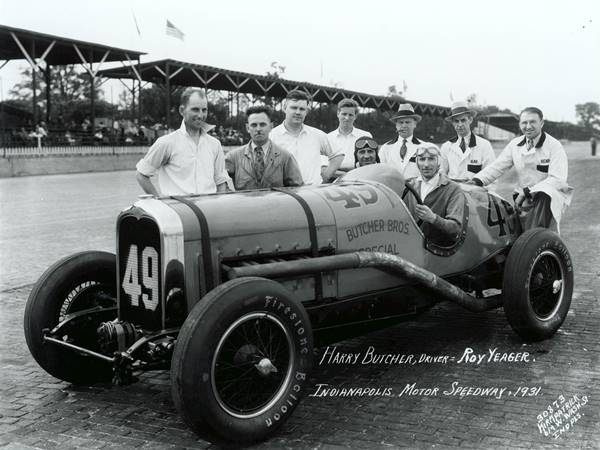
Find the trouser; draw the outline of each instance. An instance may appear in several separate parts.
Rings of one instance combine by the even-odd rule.
[[[554,221],[550,206],[551,204],[551,200],[550,196],[543,192],[537,192],[533,194],[533,206],[527,213],[524,222],[524,230],[526,230],[537,227],[550,228],[555,228]]]

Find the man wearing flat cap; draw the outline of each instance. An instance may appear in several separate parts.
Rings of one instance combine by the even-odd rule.
[[[489,141],[472,133],[471,126],[476,113],[466,102],[455,102],[451,108],[451,114],[444,120],[451,122],[457,134],[457,136],[444,143],[441,148],[441,154],[445,161],[443,165],[443,170],[451,179],[470,179],[484,168],[493,162],[495,158],[495,154]]]
[[[414,196],[409,194],[405,197],[408,208],[418,222],[426,238],[437,245],[446,247],[454,245],[458,239],[463,226],[463,219],[465,204],[465,196],[458,183],[449,180],[447,176],[440,172],[441,156],[440,149],[434,144],[426,143],[418,146],[416,150],[416,162],[420,175],[415,178],[408,180],[419,194],[423,204],[418,204]]]
[[[415,155],[417,146],[424,142],[414,137],[414,131],[418,123],[421,119],[421,116],[415,113],[413,106],[409,104],[401,104],[397,113],[391,117],[391,121],[395,123],[398,136],[382,145],[379,154],[382,163],[387,163],[396,167],[405,178],[409,178],[418,176],[419,172],[416,166]]]

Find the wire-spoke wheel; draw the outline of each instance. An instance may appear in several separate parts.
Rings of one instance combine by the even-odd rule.
[[[209,293],[192,309],[179,334],[172,360],[172,390],[174,402],[185,420],[201,437],[217,443],[249,443],[264,439],[275,432],[287,419],[302,397],[312,364],[312,331],[308,317],[301,303],[279,284],[271,280],[249,277],[226,282]]]
[[[41,367],[54,377],[77,384],[88,384],[100,381],[109,381],[112,376],[112,367],[105,362],[44,341],[43,336],[44,330],[51,330],[66,319],[70,315],[88,310],[106,309],[110,317],[97,315],[98,320],[110,320],[118,315],[113,307],[116,306],[116,258],[114,254],[96,251],[89,251],[75,254],[60,260],[44,272],[31,291],[25,308],[24,319],[24,330],[27,344],[33,357]],[[68,326],[62,327],[59,335],[54,337],[69,343],[99,352],[96,331],[97,324],[92,316],[83,316],[78,320],[70,322]]]
[[[503,285],[504,309],[508,320],[513,329],[526,340],[537,341],[551,337],[563,323],[569,310],[573,288],[573,269],[570,255],[566,247],[558,235],[546,229],[536,228],[523,233],[517,240],[509,253],[505,268]]]
[[[219,342],[214,356],[212,372],[214,393],[219,404],[232,415],[239,418],[250,418],[260,415],[280,399],[291,376],[294,355],[292,337],[289,331],[277,317],[269,313],[260,312],[245,315],[231,325]]]
[[[556,254],[552,251],[544,251],[534,261],[530,276],[529,295],[531,306],[533,311],[540,320],[550,320],[561,304],[564,293],[564,273],[562,265]]]

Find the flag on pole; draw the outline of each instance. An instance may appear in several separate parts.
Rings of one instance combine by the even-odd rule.
[[[166,20],[166,34],[170,36],[174,37],[183,41],[185,36],[183,32],[175,26],[168,20]]]

